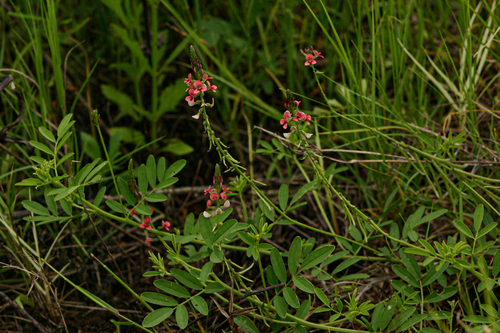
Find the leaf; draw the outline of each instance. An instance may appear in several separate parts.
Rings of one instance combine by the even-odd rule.
[[[195,221],[194,214],[192,213],[190,213],[186,219],[184,227],[184,235],[191,235],[192,230],[194,225],[194,219]]]
[[[211,272],[213,267],[213,263],[210,261],[209,261],[205,263],[200,273],[200,279],[204,284],[208,278],[208,277]]]
[[[72,193],[77,189],[80,187],[78,186],[72,186],[68,188],[66,188],[57,195],[54,199],[56,201],[58,201],[64,198]]]
[[[151,187],[154,188],[156,184],[156,163],[155,159],[153,155],[149,155],[146,165],[146,172],[148,181]]]
[[[306,184],[300,188],[294,196],[290,203],[290,205],[292,205],[310,190],[317,184],[316,180],[315,180]]]
[[[201,314],[206,315],[208,314],[208,306],[206,302],[202,297],[198,296],[194,296],[191,300],[191,302],[194,308],[200,312]]]
[[[198,222],[200,226],[200,231],[203,238],[209,248],[213,248],[214,240],[214,235],[212,231],[212,225],[211,221],[203,216],[203,214],[200,214],[198,221]]]
[[[294,275],[297,271],[301,256],[302,244],[301,238],[297,235],[292,242],[288,254],[288,267],[291,274]]]
[[[85,183],[92,182],[90,181],[95,181],[93,178],[102,168],[108,164],[108,161],[104,161],[96,167],[85,177],[84,182]]]
[[[157,174],[157,178],[158,182],[161,182],[164,178],[164,176],[166,168],[166,161],[164,157],[161,157],[158,161],[156,170]]]
[[[82,149],[92,160],[96,159],[101,157],[101,153],[100,146],[96,139],[91,135],[85,132],[81,131],[80,133],[80,137]]]
[[[73,185],[80,185],[87,176],[97,164],[99,162],[100,158],[98,158],[94,160],[91,163],[87,164],[82,168],[80,170],[76,175],[74,178],[73,183]]]
[[[40,150],[48,154],[49,155],[53,156],[54,154],[47,146],[39,142],[32,140],[28,142],[39,150]]]
[[[398,265],[394,265],[393,264],[392,269],[400,278],[414,287],[419,288],[420,286],[418,282],[415,278],[409,271],[402,267]]]
[[[240,327],[245,330],[251,333],[259,333],[259,332],[256,326],[252,320],[246,316],[242,315],[240,315],[234,318],[234,322]]]
[[[49,141],[53,143],[57,142],[56,141],[54,136],[49,130],[44,127],[40,126],[39,129],[40,133]]]
[[[227,221],[221,226],[216,230],[215,236],[214,243],[217,243],[223,240],[232,230],[237,224],[237,220],[234,219],[230,219],[232,220]]]
[[[73,155],[74,157],[74,153],[72,152],[70,153],[69,153],[65,155],[61,158],[58,161],[56,165],[57,168],[62,164],[68,159],[72,157]]]
[[[308,333],[308,332],[304,327],[300,325],[296,325],[295,327],[294,325],[294,331],[292,332],[297,333]]]
[[[178,303],[176,300],[170,297],[160,293],[154,292],[146,292],[142,294],[141,293],[141,298],[147,302],[153,304],[165,306],[173,306],[175,307]]]
[[[336,274],[346,269],[357,262],[362,259],[358,257],[351,257],[337,266],[332,273],[332,275]]]
[[[372,322],[371,320],[372,327],[374,330],[378,330],[379,329],[379,325],[383,311],[384,311],[384,305],[381,301],[375,308],[372,315]]]
[[[474,229],[476,232],[477,233],[480,229],[483,220],[484,214],[484,206],[483,204],[479,204],[475,211],[474,216]]]
[[[186,308],[183,304],[181,304],[177,307],[175,315],[177,323],[181,329],[185,328],[187,326],[188,322],[188,312]]]
[[[177,280],[186,286],[192,289],[199,290],[203,290],[204,287],[198,279],[190,273],[177,269],[171,269],[170,272]]]
[[[420,248],[407,248],[406,247],[405,252],[409,254],[414,254],[424,256],[428,256],[431,254],[428,251]]]
[[[336,246],[330,245],[326,245],[315,250],[308,255],[307,256],[304,260],[301,267],[301,270],[306,270],[311,268],[317,265],[327,258],[334,250]]]
[[[425,302],[430,303],[435,303],[440,302],[449,298],[457,293],[457,289],[453,287],[446,287],[441,294],[438,294],[437,291],[432,292],[432,293],[425,298]]]
[[[169,317],[173,313],[174,309],[172,308],[164,307],[166,308],[161,308],[154,311],[147,315],[144,319],[142,325],[147,328],[156,326],[157,325],[161,323]]]
[[[279,205],[281,209],[281,210],[285,211],[286,209],[289,196],[289,192],[288,185],[286,184],[282,184],[280,188],[278,197],[279,201]]]
[[[481,230],[479,232],[477,236],[477,238],[480,238],[486,235],[491,232],[491,231],[497,227],[498,223],[494,222],[487,225]]]
[[[152,192],[146,196],[145,199],[146,201],[151,202],[163,202],[167,200],[168,199],[166,195],[160,193],[156,193]]]
[[[274,268],[273,270],[272,266],[268,266],[266,271],[266,275],[267,281],[268,281],[270,285],[275,285],[279,283],[278,278],[277,278],[275,273],[274,272]]]
[[[60,139],[71,127],[74,123],[76,121],[70,121],[72,117],[72,114],[70,113],[63,118],[60,123],[57,132],[57,137]]]
[[[113,200],[106,200],[106,205],[114,211],[114,212],[126,214],[126,210],[125,209],[121,204]]]
[[[151,216],[152,214],[151,208],[147,207],[149,206],[142,205],[138,205],[135,209],[137,213],[142,215]]]
[[[72,215],[72,206],[65,200],[64,200],[59,201],[59,202],[64,211],[67,215]]]
[[[171,138],[169,142],[165,147],[161,149],[161,152],[168,152],[174,154],[178,156],[181,156],[189,154],[194,151],[194,148],[180,139],[176,138]]]
[[[449,264],[450,263],[446,263],[438,270],[436,270],[437,266],[438,265],[435,266],[425,274],[425,276],[422,282],[422,286],[426,286],[430,284],[435,281],[438,277],[442,275],[447,268]]]
[[[298,276],[293,278],[294,285],[299,289],[305,292],[312,294],[314,293],[314,286],[311,282],[306,279],[302,277],[298,277]]]
[[[155,282],[154,280],[154,285],[159,289],[171,295],[182,298],[188,298],[191,296],[188,290],[182,286],[179,285],[170,281],[164,280],[156,280]]]
[[[299,300],[297,296],[293,290],[289,287],[284,287],[283,290],[283,294],[284,298],[289,305],[294,308],[299,308],[300,304]]]
[[[27,179],[23,179],[22,181],[15,184],[17,186],[26,186],[33,187],[38,185],[42,183],[43,182],[39,179],[35,178],[25,178]]]
[[[174,177],[170,178],[168,178],[164,180],[157,185],[155,189],[158,190],[160,190],[168,187],[174,184],[178,181],[178,178]]]
[[[273,304],[279,317],[284,318],[282,319],[286,318],[287,313],[288,309],[288,305],[284,298],[280,296],[275,296],[274,301],[273,299]]]
[[[58,139],[59,141],[57,143],[56,147],[56,151],[59,151],[69,138],[72,134],[72,132],[69,132],[65,134],[64,137]],[[75,153],[69,153],[73,155]],[[62,162],[60,161],[59,161],[58,164]]]
[[[134,106],[134,102],[132,98],[126,94],[109,85],[103,84],[101,86],[101,90],[106,99],[118,105],[121,112],[131,117],[136,121],[139,121],[142,117],[142,113],[137,112],[139,108]]]
[[[495,279],[497,276],[500,272],[500,250],[497,250],[495,254],[492,266],[492,275]]]
[[[436,254],[436,252],[430,243],[429,244],[426,240],[422,239],[419,239],[419,241],[429,252],[435,256]],[[406,252],[408,253],[407,250]]]
[[[425,216],[418,221],[415,226],[418,225],[431,221],[447,213],[449,211],[446,209],[442,209],[435,211]]]
[[[298,310],[296,312],[295,316],[303,320],[305,319],[309,312],[311,305],[311,301],[308,299],[306,299],[300,306]]]
[[[172,177],[182,170],[186,164],[186,160],[184,160],[183,159],[175,162],[166,170],[163,180]]]
[[[407,330],[411,327],[417,324],[427,317],[429,315],[425,314],[418,314],[408,320],[398,328],[397,332],[401,332]]]
[[[278,250],[274,247],[271,251],[271,263],[274,271],[280,282],[285,283],[287,282],[287,273],[285,265],[283,259],[280,254]]]
[[[126,201],[129,205],[134,206],[138,203],[136,197],[130,189],[126,181],[124,180],[120,177],[118,177],[117,181],[119,190],[121,195],[125,198]]]
[[[387,306],[382,313],[379,323],[379,330],[381,331],[385,329],[391,320],[394,313],[397,300],[394,297],[388,304]]]
[[[172,84],[166,87],[162,92],[159,99],[160,103],[159,107],[156,114],[154,115],[155,119],[159,119],[163,114],[167,112],[174,111],[179,102],[186,95],[185,91],[186,87],[183,78],[177,80]]]
[[[473,234],[472,233],[468,227],[462,222],[458,220],[455,220],[453,223],[455,226],[461,233],[470,238],[474,238]]]
[[[224,290],[224,288],[220,283],[216,282],[209,282],[208,284],[207,282],[207,286],[204,291],[204,292],[208,294],[213,293],[219,292],[223,290]]]
[[[54,196],[50,195],[49,196],[48,190],[47,188],[44,192],[45,203],[46,203],[51,213],[56,216],[58,215],[58,212],[57,205],[54,199]]]
[[[391,332],[395,330],[400,326],[416,311],[416,307],[410,307],[401,313],[397,316],[396,316],[387,329],[390,333]]]
[[[38,215],[47,216],[49,216],[50,215],[48,210],[42,205],[39,203],[33,201],[25,200],[21,202],[23,203],[22,204],[25,209]]]
[[[406,268],[412,275],[416,280],[420,280],[421,276],[420,268],[417,261],[414,256],[410,254],[406,254],[403,249],[400,249],[399,253],[402,261]]]
[[[320,289],[319,288],[315,288],[315,293],[318,298],[319,298],[328,308],[330,304],[328,299],[324,292]]]
[[[143,164],[141,164],[138,170],[138,182],[139,190],[141,194],[146,195],[147,193],[148,186],[147,175],[146,166]]]

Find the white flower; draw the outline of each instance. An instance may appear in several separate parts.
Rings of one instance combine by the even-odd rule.
[[[206,211],[205,212],[204,210],[203,215],[205,218],[210,218],[211,216],[211,214]]]
[[[283,133],[283,136],[288,139],[291,135],[293,133]]]

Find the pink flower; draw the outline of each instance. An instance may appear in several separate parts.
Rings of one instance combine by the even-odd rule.
[[[204,191],[204,195],[206,195],[210,193],[211,189],[211,185],[210,184],[209,188],[205,189]]]
[[[305,56],[306,60],[307,61],[303,64],[307,66],[316,64],[317,62],[314,60],[319,57],[324,58],[321,54],[321,53],[313,49],[312,45],[309,49],[307,48],[304,49],[304,51],[300,50],[301,53]]]
[[[286,129],[287,129],[288,125],[288,123],[290,120],[292,116],[291,112],[287,110],[283,113],[283,116],[285,118],[280,120],[280,125],[283,125],[283,128]]]
[[[215,200],[219,199],[219,195],[215,192],[216,193],[211,193],[210,198],[210,200]]]
[[[143,223],[139,225],[139,227],[147,230],[151,230],[152,226],[151,228],[151,225]]]
[[[210,207],[211,205],[211,200],[207,200],[207,204],[206,202],[207,207]]]
[[[133,217],[137,212],[135,210],[129,209],[132,211],[131,214]]]
[[[163,221],[162,219],[162,227],[166,229],[168,232],[169,230],[170,225],[171,227],[171,223],[168,221]]]
[[[315,64],[317,63],[314,59],[314,55],[312,54],[307,54],[306,56],[306,60],[305,65],[307,66],[311,64]]]
[[[147,237],[145,239],[145,244],[150,245],[153,240],[153,238]]]
[[[151,217],[147,217],[145,218],[144,219],[144,223],[146,224],[150,224],[151,222]]]
[[[206,81],[208,85],[209,89],[210,90],[214,92],[216,92],[216,89],[219,88],[215,85],[210,85],[212,84],[208,81]]]

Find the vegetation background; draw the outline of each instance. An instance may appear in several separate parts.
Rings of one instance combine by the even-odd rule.
[[[413,313],[390,328],[418,331],[490,332],[499,330],[498,274],[500,269],[497,222],[499,215],[498,127],[499,41],[500,18],[496,0],[354,1],[242,0],[207,1],[123,0],[77,1],[36,0],[0,1],[0,85],[10,74],[16,87],[1,85],[0,98],[0,236],[0,290],[45,326],[70,331],[114,331],[116,316],[99,308],[41,263],[42,257],[75,284],[85,288],[139,323],[148,313],[90,254],[109,264],[115,260],[129,287],[138,293],[152,290],[152,278],[141,275],[152,268],[147,251],[166,252],[159,244],[144,244],[143,230],[100,217],[91,225],[83,213],[66,226],[67,220],[35,224],[23,199],[45,204],[44,192],[15,185],[33,176],[34,155],[42,155],[27,142],[31,140],[46,142],[38,127],[55,132],[65,115],[73,114],[73,136],[64,144],[64,153],[75,153],[58,166],[71,176],[97,158],[107,159],[117,175],[126,175],[130,158],[137,169],[151,155],[165,158],[167,166],[183,158],[187,163],[174,187],[165,192],[169,200],[154,205],[155,213],[181,232],[190,213],[200,214],[206,208],[202,190],[210,185],[219,156],[209,145],[203,121],[192,118],[198,108],[187,105],[185,79],[190,72],[189,45],[194,44],[206,71],[219,89],[213,95],[216,107],[207,110],[211,125],[251,178],[268,184],[263,190],[266,196],[277,202],[280,187],[286,183],[293,192],[316,177],[311,163],[280,140],[286,88],[302,101],[300,108],[313,116],[311,143],[330,183],[360,212],[376,222],[380,229],[365,229],[357,214],[351,221],[343,198],[310,191],[305,197],[307,204],[291,214],[303,223],[342,236],[344,240],[319,234],[294,225],[278,225],[267,242],[285,253],[296,234],[319,244],[335,244],[345,264],[341,272],[335,270],[339,262],[324,269],[331,278],[320,283],[327,296],[348,301],[358,287],[358,300],[387,308],[393,298],[397,300],[399,314],[418,304],[420,315],[413,325],[403,326]],[[9,331],[33,331],[33,322],[6,303],[0,307],[0,326]],[[299,51],[312,45],[326,57],[317,61],[318,81]],[[95,199],[102,185],[113,188],[112,175],[104,169],[100,183],[86,187],[85,197]],[[371,308],[366,321],[346,319],[336,327],[365,330],[367,321],[374,325]],[[257,195],[248,188],[242,198],[254,212],[259,205]],[[91,121],[93,109],[99,110],[102,138]],[[415,254],[419,264],[413,273],[403,253]],[[242,253],[234,253],[233,260],[252,261]],[[308,277],[322,282],[319,270]],[[434,259],[446,268],[433,270]],[[342,287],[342,275],[353,278]],[[236,172],[223,175],[234,182]],[[352,241],[368,246],[353,249]],[[118,197],[111,189],[106,199]],[[345,311],[353,315],[356,306]]]

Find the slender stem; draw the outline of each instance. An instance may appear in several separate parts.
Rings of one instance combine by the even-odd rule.
[[[121,198],[121,194],[117,185],[116,179],[114,173],[110,158],[106,148],[100,127],[100,126],[97,125],[96,128],[97,127],[102,146],[107,159],[110,171],[114,184],[116,190],[118,195],[118,199],[119,199],[121,205],[123,206],[123,203]]]

